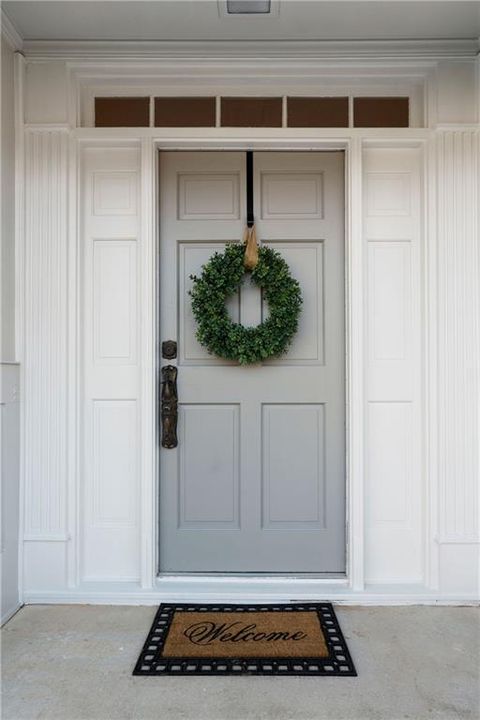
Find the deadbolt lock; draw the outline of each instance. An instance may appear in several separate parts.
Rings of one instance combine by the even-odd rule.
[[[162,358],[170,360],[177,358],[177,342],[173,340],[168,340],[163,342],[162,343]]]

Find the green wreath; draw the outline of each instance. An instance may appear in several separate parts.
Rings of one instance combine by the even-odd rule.
[[[192,275],[193,287],[190,293],[192,300],[192,309],[197,325],[196,338],[212,354],[231,360],[236,360],[242,365],[260,362],[270,357],[280,355],[286,351],[297,329],[302,300],[299,283],[291,275],[288,265],[278,252],[263,246],[258,249],[258,262],[251,273],[252,280],[263,292],[270,311],[269,317],[256,327],[246,327],[232,321],[225,306],[226,301],[241,285],[245,271],[244,262],[245,248],[243,244],[228,244],[223,254],[216,252],[204,266],[200,278]]]

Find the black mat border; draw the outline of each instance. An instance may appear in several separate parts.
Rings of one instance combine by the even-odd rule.
[[[331,603],[251,604],[188,604],[162,603],[159,607],[148,635],[132,674],[136,676],[246,676],[319,676],[356,677],[357,673],[333,607]],[[163,658],[161,654],[175,611],[186,612],[205,612],[226,611],[242,613],[257,612],[273,612],[286,611],[290,612],[309,611],[317,612],[329,653],[327,658],[240,658],[191,658],[187,657]]]

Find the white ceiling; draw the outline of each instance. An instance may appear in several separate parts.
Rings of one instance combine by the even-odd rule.
[[[368,1],[358,0],[280,0],[278,10],[270,16],[226,16],[220,0],[50,0],[6,0],[1,6],[21,36],[26,40],[214,40],[402,40],[479,38],[480,32],[480,1],[418,1],[401,0]]]

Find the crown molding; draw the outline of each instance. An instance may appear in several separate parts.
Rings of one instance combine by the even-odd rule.
[[[223,58],[227,60],[241,59],[304,58],[356,60],[361,59],[415,59],[474,58],[479,52],[479,38],[465,39],[426,40],[352,41],[348,40],[336,41],[321,40],[311,41],[200,41],[120,41],[98,40],[81,41],[67,40],[60,41],[28,40],[23,41],[23,51],[28,58],[41,60],[50,59],[77,60],[119,60],[179,58],[198,59]]]
[[[5,39],[15,51],[23,51],[23,39],[22,37],[12,22],[3,9],[1,11],[1,29],[2,35]]]

